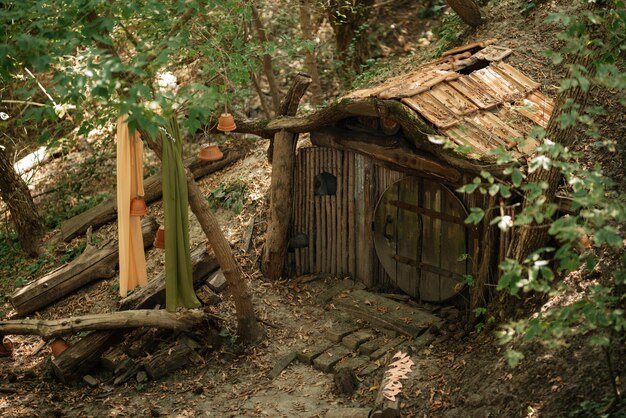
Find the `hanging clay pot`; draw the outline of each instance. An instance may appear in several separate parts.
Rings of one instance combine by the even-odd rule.
[[[380,124],[383,132],[387,135],[394,135],[399,132],[400,128],[400,124],[396,121],[392,119],[388,118],[381,118],[381,122]]]
[[[223,159],[223,154],[220,149],[218,145],[208,145],[200,150],[197,157],[201,160],[208,161],[217,161]]]
[[[56,358],[58,358],[68,347],[68,346],[65,341],[61,338],[55,338],[50,344],[51,352],[52,350],[52,355]]]
[[[163,249],[165,248],[165,230],[164,226],[159,226],[159,227],[156,233],[155,238],[153,242],[153,246],[156,248]]]
[[[2,343],[0,345],[0,357],[11,357],[13,349],[13,345],[12,341],[5,337],[5,338],[2,339]]]
[[[147,214],[147,206],[143,198],[144,197],[136,197],[131,200],[130,209],[130,215],[133,216],[142,216]]]
[[[219,116],[218,120],[218,124],[217,128],[219,131],[226,132],[230,132],[235,130],[236,129],[236,125],[234,119],[234,117],[229,113],[223,113]]]

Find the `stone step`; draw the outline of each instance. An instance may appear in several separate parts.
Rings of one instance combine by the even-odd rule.
[[[374,338],[375,336],[374,331],[369,329],[361,330],[350,334],[345,336],[341,341],[341,343],[352,351],[356,351],[360,345]]]
[[[326,373],[331,372],[336,364],[341,360],[347,356],[351,354],[351,351],[343,345],[335,345],[330,348],[318,356],[313,360],[313,366],[317,369]]]
[[[380,336],[380,337],[370,340],[366,342],[359,346],[358,351],[361,355],[365,355],[368,356],[372,353],[385,345],[391,338],[384,336]]]
[[[336,371],[340,370],[344,368],[348,368],[352,370],[356,373],[370,364],[371,360],[366,356],[358,356],[354,357],[347,357],[343,359],[334,366]]]
[[[297,352],[297,357],[300,362],[307,364],[312,364],[313,360],[320,355],[330,348],[334,345],[334,343],[322,338],[312,346],[308,346]]]
[[[406,339],[402,337],[396,337],[389,341],[384,345],[375,351],[370,354],[369,356],[371,360],[377,360],[383,356],[392,349],[406,341]]]
[[[355,332],[361,328],[359,326],[353,323],[345,322],[335,322],[333,321],[330,326],[326,333],[326,337],[331,341],[336,342],[340,342],[346,336]]]

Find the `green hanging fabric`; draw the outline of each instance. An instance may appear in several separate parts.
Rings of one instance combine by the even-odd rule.
[[[182,157],[182,143],[176,119],[173,117],[168,120],[167,133],[161,135],[163,147],[162,170],[163,203],[165,215],[165,259],[166,281],[166,310],[175,311],[177,307],[195,308],[201,305],[195,294],[193,284],[189,240],[188,213],[188,197],[186,177]]]

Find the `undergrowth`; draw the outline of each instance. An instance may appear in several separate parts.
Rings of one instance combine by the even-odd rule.
[[[249,188],[248,184],[243,179],[239,178],[230,184],[220,183],[217,188],[210,192],[207,198],[207,200],[212,211],[215,211],[219,208],[227,209],[232,211],[237,214],[241,213],[248,196]]]

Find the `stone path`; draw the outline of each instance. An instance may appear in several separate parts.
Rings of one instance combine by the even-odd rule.
[[[349,367],[359,379],[371,375],[385,365],[390,357],[398,351],[406,351],[415,352],[431,343],[435,336],[426,331],[432,326],[441,326],[441,319],[418,307],[392,300],[376,294],[365,291],[361,285],[350,280],[344,280],[326,290],[317,297],[318,303],[331,305],[336,308],[327,312],[326,329],[317,340],[298,351],[296,355],[300,362],[311,365],[316,369],[326,373],[333,373]]]

